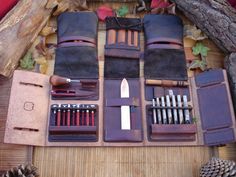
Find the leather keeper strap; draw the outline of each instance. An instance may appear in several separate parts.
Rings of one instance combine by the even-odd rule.
[[[134,98],[118,98],[106,99],[106,101],[105,106],[110,107],[115,107],[126,106],[124,105],[129,106],[134,106],[138,107],[140,105],[139,100],[140,99],[136,98],[132,97]]]
[[[96,45],[92,43],[86,42],[63,42],[65,43],[61,43],[56,46],[59,47],[66,47],[81,46],[92,47],[96,48]]]
[[[79,41],[87,43],[90,43],[96,45],[96,40],[93,38],[82,36],[67,36],[69,37],[65,37],[59,38],[58,43],[59,44],[68,42]]]
[[[150,44],[152,45],[147,45],[146,49],[147,48],[148,49],[183,49],[183,47],[178,45],[172,44]]]
[[[153,38],[146,41],[146,46],[153,44],[161,44],[165,43],[166,44],[168,43],[176,45],[183,46],[183,41],[178,39],[168,38],[156,37],[158,38]]]

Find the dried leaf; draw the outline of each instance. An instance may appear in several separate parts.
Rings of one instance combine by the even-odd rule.
[[[88,10],[87,1],[85,0],[69,0],[69,4],[70,8],[69,6],[69,11],[73,11],[84,10]]]
[[[27,52],[25,56],[20,60],[20,66],[22,69],[31,70],[34,68],[34,63],[35,63],[32,57],[32,53],[31,52]]]
[[[47,9],[52,9],[58,5],[58,4],[57,0],[48,0],[48,1],[45,7]]]
[[[43,65],[38,66],[40,67],[39,68],[40,73],[45,74],[46,74],[48,67],[48,63],[47,63]]]
[[[52,27],[46,26],[41,30],[40,35],[45,37],[56,32],[56,29]]]
[[[69,7],[69,3],[65,1],[63,1],[59,3],[57,8],[55,12],[54,11],[53,16],[56,16],[66,11],[66,9],[67,11]]]
[[[48,67],[48,63],[45,57],[38,57],[40,58],[36,58],[35,61],[38,65],[39,63],[39,69],[40,73],[45,74],[47,71]]]
[[[203,44],[199,42],[200,43],[196,43],[196,45],[192,47],[193,53],[195,56],[199,55],[199,53],[202,57],[206,57],[208,52],[208,50],[211,50],[209,48],[203,45]]]
[[[184,28],[184,34],[186,38],[189,38],[197,41],[198,40],[202,40],[207,38],[208,37],[204,34],[202,32],[200,29],[196,29],[198,28],[194,25],[185,25]]]
[[[125,6],[121,6],[117,11],[117,15],[121,17],[122,17],[126,16],[129,12],[128,6],[124,5]]]
[[[96,13],[97,11],[97,15],[99,19],[99,20],[104,21],[106,17],[115,16],[115,14],[112,8],[111,8],[107,6],[101,6],[97,9]]]

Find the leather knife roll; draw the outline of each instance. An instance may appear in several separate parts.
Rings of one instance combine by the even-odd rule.
[[[141,19],[135,18],[108,17],[106,20],[106,38],[105,51],[105,55],[104,78],[122,78],[124,77],[129,78],[139,78],[139,71],[140,41],[140,32],[142,29],[142,24]]]
[[[58,18],[58,47],[56,51],[56,58],[55,63],[54,74],[66,77],[73,78],[98,78],[98,71],[97,48],[96,44],[97,42],[97,28],[98,20],[96,15],[92,12],[68,12],[61,14]]]
[[[183,44],[183,25],[181,20],[179,17],[172,15],[145,15],[144,20],[145,47],[144,56],[144,72],[145,78],[159,79],[174,80],[187,80],[187,73],[185,57],[184,49]]]

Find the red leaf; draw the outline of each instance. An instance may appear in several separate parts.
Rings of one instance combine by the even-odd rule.
[[[168,1],[162,0],[152,0],[151,4],[151,8],[167,8],[170,4]]]
[[[100,6],[97,10],[97,15],[99,19],[99,20],[104,21],[106,17],[111,16],[115,16],[115,14],[112,8],[105,6]]]

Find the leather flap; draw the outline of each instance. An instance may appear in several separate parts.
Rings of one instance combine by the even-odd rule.
[[[49,91],[49,77],[41,74],[31,72],[16,70],[14,73],[11,91],[6,127],[4,141],[6,143],[21,144],[30,145],[45,146],[45,141],[47,126],[48,109]]]
[[[105,103],[107,107],[110,106],[108,107],[120,106],[124,105],[135,106],[139,106],[139,99],[137,98],[132,97],[134,98],[116,98],[106,99],[106,102]]]
[[[140,130],[105,130],[105,141],[114,142],[141,142],[142,140],[142,131]]]

